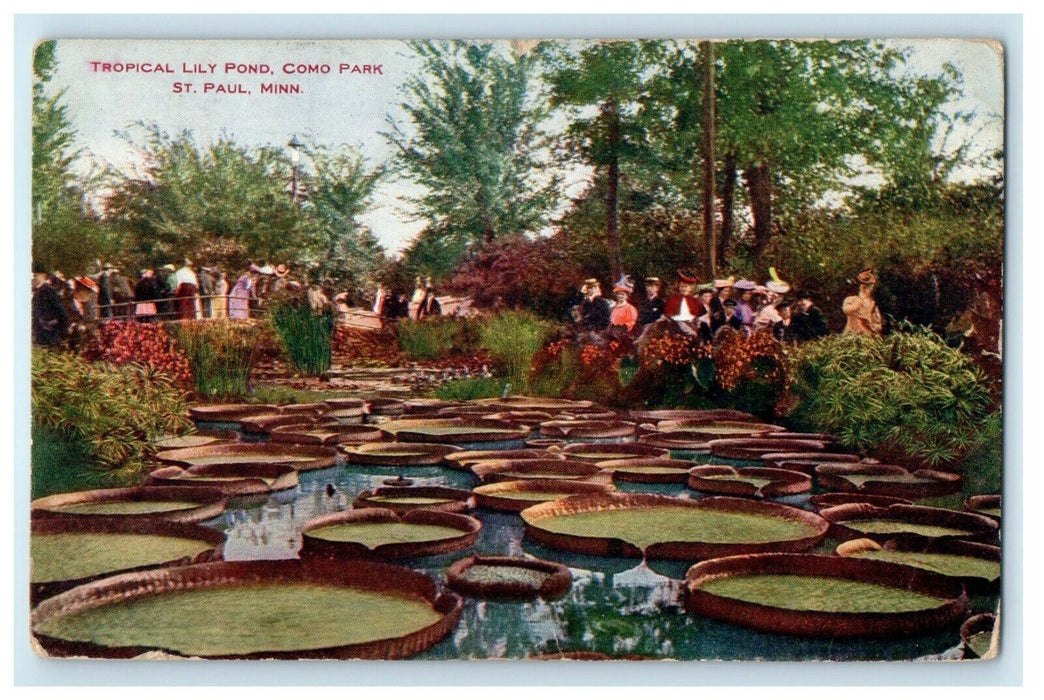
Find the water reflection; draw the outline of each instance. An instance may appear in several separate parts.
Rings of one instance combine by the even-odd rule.
[[[758,632],[688,614],[683,609],[683,579],[691,561],[640,561],[634,558],[594,557],[550,549],[524,539],[524,523],[517,514],[479,508],[472,513],[485,525],[473,549],[394,563],[422,571],[442,584],[447,566],[470,553],[536,557],[565,563],[573,574],[573,586],[566,595],[557,601],[499,602],[467,599],[459,625],[448,637],[418,657],[429,659],[519,659],[540,654],[568,651],[595,651],[607,654],[679,659],[852,660],[880,660],[952,657],[958,641],[957,629],[907,638],[818,640]],[[471,474],[441,467],[396,467],[340,464],[333,468],[301,473],[298,487],[262,499],[232,501],[225,514],[207,523],[228,533],[225,554],[228,560],[296,558],[301,545],[300,531],[305,522],[318,516],[348,509],[359,491],[379,487],[386,480],[405,475],[420,487],[433,485],[470,489],[474,484]],[[620,491],[654,493],[691,498],[699,496],[682,484],[634,484],[621,482],[616,485]],[[976,608],[993,609],[997,597],[975,599]],[[794,505],[804,505],[807,495],[782,501]],[[822,550],[831,552],[836,543],[826,542]],[[747,463],[714,458],[715,463]]]

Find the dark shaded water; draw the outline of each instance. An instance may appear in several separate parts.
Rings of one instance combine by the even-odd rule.
[[[537,654],[579,650],[674,659],[783,660],[893,660],[923,658],[954,658],[959,638],[957,627],[924,636],[877,639],[813,639],[759,632],[689,614],[681,605],[681,585],[689,563],[586,556],[546,548],[525,540],[523,522],[517,514],[478,509],[471,513],[484,524],[475,547],[445,555],[392,562],[425,572],[441,584],[445,581],[445,569],[453,562],[469,554],[529,555],[565,563],[574,575],[572,589],[561,600],[506,603],[467,599],[460,624],[446,639],[416,658],[443,659],[523,658]],[[306,521],[323,514],[348,509],[359,491],[381,486],[383,481],[402,475],[414,480],[414,485],[439,485],[470,489],[474,484],[470,474],[441,467],[383,467],[340,464],[336,468],[300,473],[301,483],[296,489],[273,495],[264,503],[231,503],[225,514],[205,524],[227,531],[225,558],[231,560],[295,558],[300,547],[300,529]],[[620,484],[618,490],[695,498],[702,496],[682,485]],[[995,597],[973,600],[976,611],[991,611],[997,602]],[[807,495],[778,500],[789,505],[807,506]],[[828,541],[817,551],[832,552],[837,543]],[[337,487],[332,497],[326,494],[328,483]]]

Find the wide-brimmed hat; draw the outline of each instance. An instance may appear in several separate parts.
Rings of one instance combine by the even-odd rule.
[[[98,287],[95,281],[86,276],[78,276],[73,279],[73,283],[81,286],[91,291],[96,292],[98,291]]]
[[[613,293],[623,293],[627,294],[632,293],[633,289],[623,285],[617,284],[612,289]]]
[[[686,270],[680,270],[677,274],[679,282],[690,284],[696,284],[699,282],[698,278],[695,274],[690,271]]]
[[[176,270],[175,264],[169,263],[165,265],[161,268],[167,270],[172,271],[172,272]]]
[[[662,280],[658,277],[646,277],[644,281],[645,285],[651,285],[662,286]]]
[[[870,267],[857,274],[856,278],[859,283],[868,285],[877,283],[877,278],[874,272]]]
[[[276,265],[274,269],[274,273],[279,277],[283,277],[287,275],[289,271],[288,265],[281,263]]]
[[[716,279],[714,282],[714,288],[717,289],[735,286],[735,279],[731,276],[724,279]]]
[[[266,264],[258,269],[258,272],[263,275],[271,275],[275,274],[274,268],[270,265]]]
[[[740,290],[745,291],[753,291],[757,286],[754,282],[744,279],[740,279],[734,283],[733,287]]]
[[[701,293],[708,292],[714,292],[714,285],[710,282],[706,282],[708,283],[699,284],[696,288],[697,291]]]

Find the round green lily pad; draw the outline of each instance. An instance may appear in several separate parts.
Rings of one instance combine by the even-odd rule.
[[[899,613],[934,609],[946,599],[883,585],[846,579],[817,576],[766,574],[724,577],[702,584],[702,590],[713,595],[768,606],[797,611],[867,613]]]

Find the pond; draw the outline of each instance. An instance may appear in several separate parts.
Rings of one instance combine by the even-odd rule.
[[[587,556],[544,547],[525,539],[523,522],[519,514],[478,508],[470,513],[484,524],[474,547],[442,555],[392,562],[423,572],[444,585],[447,566],[470,554],[532,556],[566,564],[573,575],[572,589],[557,601],[495,602],[467,598],[460,624],[448,637],[414,659],[516,659],[562,651],[596,651],[614,656],[627,655],[684,660],[705,659],[754,660],[898,660],[928,658],[956,658],[959,635],[957,628],[920,636],[864,639],[813,639],[755,631],[687,613],[681,603],[682,580],[691,562],[680,562]],[[311,518],[348,509],[359,492],[383,486],[385,481],[404,475],[419,486],[445,486],[469,490],[477,483],[469,473],[442,467],[401,467],[349,465],[340,459],[336,467],[300,473],[300,484],[295,489],[275,494],[261,505],[238,506],[233,499],[224,515],[204,523],[227,532],[226,560],[287,559],[297,557],[301,546],[300,528]],[[704,497],[681,484],[647,484],[618,482],[615,487],[622,492],[651,493],[688,498]],[[994,610],[996,595],[972,599],[975,612]],[[771,500],[808,509],[808,494]],[[748,467],[756,463],[713,458],[714,463]],[[832,553],[838,542],[827,539],[815,552]],[[713,461],[709,454],[684,455],[699,464]],[[200,428],[226,427],[231,424],[200,424]]]

